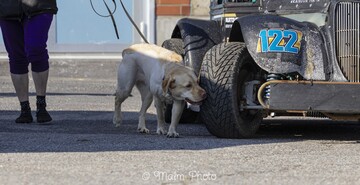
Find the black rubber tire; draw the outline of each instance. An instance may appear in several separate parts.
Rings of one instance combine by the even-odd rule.
[[[255,79],[256,73],[260,72],[260,68],[256,65],[247,50],[245,44],[237,42],[231,42],[229,43],[222,43],[213,47],[205,54],[200,75],[200,85],[206,90],[208,97],[202,104],[200,114],[201,119],[205,124],[209,132],[217,137],[226,138],[246,138],[254,135],[258,129],[262,120],[262,111],[246,110],[240,112],[240,105],[244,92],[244,83]]]
[[[184,43],[182,39],[176,38],[172,38],[167,40],[166,40],[162,43],[162,47],[170,50],[175,52],[180,55],[184,58],[185,51],[184,48]]]
[[[184,58],[185,53],[184,48],[184,41],[183,43],[182,39],[176,38],[170,38],[172,39],[165,40],[162,45],[162,47],[163,47],[170,50],[175,52],[180,55]],[[182,123],[193,123],[197,121],[198,116],[198,112],[195,112],[184,107],[184,109],[181,117],[179,122]],[[172,108],[172,104],[168,104],[167,106],[166,104],[165,117],[165,122],[169,123],[171,122]]]

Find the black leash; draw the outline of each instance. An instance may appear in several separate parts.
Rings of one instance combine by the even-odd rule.
[[[115,16],[113,16],[117,9],[117,5],[115,1],[116,0],[112,0],[112,1],[114,5],[114,9],[112,12],[105,0],[103,0],[104,3],[109,14],[110,15],[102,15],[97,12],[93,5],[92,0],[90,0],[91,5],[94,12],[98,15],[102,17],[111,17],[112,22],[114,27],[117,38],[118,39],[119,39],[119,35],[116,23],[114,17]],[[143,34],[138,27],[126,9],[122,1],[123,0],[119,0],[124,11],[128,18],[131,22],[144,41],[147,43],[149,43],[145,36]]]
[[[90,3],[93,10],[98,16],[108,18],[106,17],[111,17],[112,22],[114,27],[117,38],[118,40],[119,38],[119,36],[117,26],[113,15],[116,11],[117,9],[117,5],[115,1],[116,0],[112,0],[112,1],[114,5],[114,9],[115,10],[111,11],[108,5],[105,0],[103,0],[104,3],[106,7],[109,14],[110,15],[103,15],[97,12],[92,2],[92,0],[90,0]]]
[[[127,11],[122,1],[123,0],[119,0],[122,6],[124,11],[131,22],[136,29],[137,31],[145,42],[148,43],[149,43],[146,38],[137,26],[136,24],[131,17]]]

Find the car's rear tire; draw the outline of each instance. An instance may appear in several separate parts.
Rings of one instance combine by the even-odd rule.
[[[263,117],[262,116],[262,110],[245,110],[240,111],[240,105],[244,100],[244,84],[248,81],[256,80],[260,69],[254,62],[247,50],[245,44],[236,42],[224,43],[216,45],[205,54],[200,74],[200,84],[207,92],[207,99],[202,103],[200,114],[201,119],[205,124],[209,132],[217,137],[226,138],[242,138],[249,137],[255,134],[258,129]]]

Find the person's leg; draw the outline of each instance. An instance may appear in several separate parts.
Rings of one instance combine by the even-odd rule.
[[[36,99],[37,113],[36,111],[37,122],[39,123],[43,123],[50,122],[52,119],[49,113],[47,112],[46,107],[46,89],[49,71],[50,70],[45,70],[47,71],[39,72],[32,72],[32,74],[36,90],[36,95],[37,93]]]
[[[25,48],[26,53],[28,59],[31,64],[32,74],[35,86],[36,93],[37,97],[37,122],[41,123],[53,120],[46,110],[46,100],[45,100],[49,70],[49,57],[47,49],[48,32],[53,18],[53,14],[40,14],[24,21],[24,28],[25,36],[24,34]]]
[[[29,92],[29,86],[28,67],[29,63],[26,56],[24,46],[24,31],[21,22],[17,21],[8,21],[0,20],[0,25],[2,32],[5,47],[8,53],[10,68],[11,78],[18,98],[20,102],[21,108],[21,112],[20,116],[16,119],[16,123],[29,123],[33,121],[31,114],[31,110],[30,108],[28,90]]]

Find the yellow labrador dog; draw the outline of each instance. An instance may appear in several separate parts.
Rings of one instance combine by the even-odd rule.
[[[129,97],[134,85],[140,91],[142,103],[139,116],[138,131],[142,133],[150,133],[146,127],[145,122],[145,115],[154,98],[157,115],[157,134],[167,134],[168,137],[177,137],[180,135],[176,132],[176,128],[182,113],[184,105],[184,100],[190,103],[195,104],[200,102],[206,98],[206,92],[198,84],[196,75],[191,69],[181,65],[182,57],[174,52],[156,45],[148,44],[135,44],[124,50],[122,54],[123,59],[118,68],[118,79],[115,101],[115,109],[113,121],[116,127],[120,127],[122,120],[121,105],[126,98]],[[165,103],[173,102],[171,123],[167,133],[165,129],[165,120],[164,115]]]

